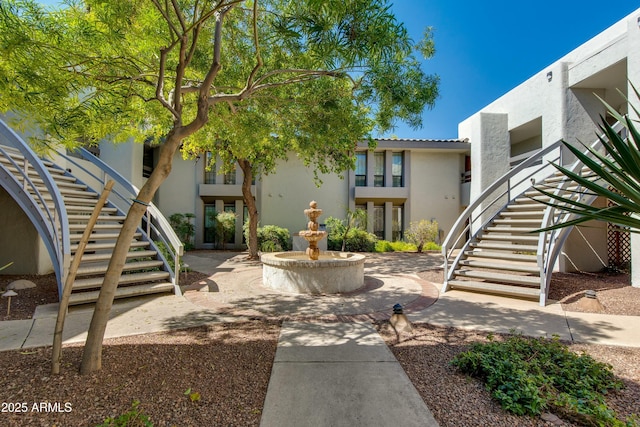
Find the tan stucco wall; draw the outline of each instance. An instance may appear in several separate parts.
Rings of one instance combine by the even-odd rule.
[[[160,187],[154,199],[162,213],[168,218],[175,213],[196,213],[196,203],[199,199],[197,194],[198,188],[196,184],[196,173],[202,169],[199,166],[203,160],[199,160],[198,167],[196,167],[196,160],[184,160],[179,150],[174,156],[172,170],[170,176]]]
[[[460,154],[429,152],[422,152],[412,151],[411,156],[410,206],[409,217],[411,221],[428,220],[436,219],[445,236],[448,232],[460,213],[460,179],[461,169]],[[407,229],[409,224],[405,224]]]
[[[13,262],[11,266],[4,270],[0,271],[0,274],[47,274],[53,272],[53,267],[47,251],[35,228],[20,207],[4,189],[0,186],[0,266]]]
[[[341,180],[338,174],[328,175],[320,175],[323,182],[321,187],[315,187],[313,169],[305,167],[295,156],[291,155],[288,162],[279,162],[274,173],[263,177],[260,185],[261,189],[258,204],[261,225],[267,225],[272,224],[287,228],[292,235],[301,230],[306,229],[307,219],[303,212],[308,207],[311,200],[316,200],[319,208],[323,209],[323,213],[318,220],[321,224],[330,216],[343,219],[348,207],[348,186],[346,178]]]

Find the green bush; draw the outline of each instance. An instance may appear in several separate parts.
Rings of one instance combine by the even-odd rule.
[[[439,251],[442,249],[441,246],[436,243],[432,241],[424,244],[423,249],[428,251],[431,250],[435,251]]]
[[[168,218],[169,222],[176,234],[183,244],[185,250],[190,250],[194,248],[193,239],[195,232],[195,226],[191,221],[196,215],[189,213],[182,214],[180,213],[175,213]]]
[[[328,217],[325,222],[326,227],[328,232],[327,239],[327,244],[328,250],[336,251],[340,251],[342,247],[342,238],[346,230],[346,226],[342,220],[332,217]]]
[[[410,223],[410,226],[405,235],[408,242],[413,243],[417,246],[417,251],[420,253],[429,242],[435,242],[438,237],[439,233],[438,223],[435,221],[420,220],[422,221],[415,221]]]
[[[375,245],[375,252],[394,252],[393,248],[392,243],[386,240],[378,240]]]
[[[257,228],[258,246],[258,250],[262,252],[274,252],[287,251],[292,250],[290,232],[287,229],[273,225],[265,225],[267,226]],[[248,242],[249,236],[248,223],[247,223],[244,230],[245,234],[245,238]]]
[[[414,244],[402,241],[397,241],[391,242],[384,240],[378,240],[376,243],[375,252],[415,252],[417,249],[416,245]]]
[[[352,229],[347,232],[346,239],[345,250],[349,252],[374,252],[377,240],[376,236],[363,230],[359,229]]]
[[[622,383],[614,377],[610,365],[598,362],[588,355],[573,353],[557,339],[533,339],[515,335],[501,342],[493,341],[473,344],[469,350],[458,355],[450,362],[464,373],[477,378],[485,383],[493,398],[497,400],[505,410],[518,415],[538,415],[544,411],[553,411],[571,419],[575,419],[586,425],[611,426],[633,426],[638,424],[632,419],[626,423],[616,418],[612,410],[607,408],[604,396],[609,390],[622,388]]]

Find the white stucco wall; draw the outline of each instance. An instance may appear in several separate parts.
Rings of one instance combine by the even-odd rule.
[[[309,207],[309,202],[315,200],[318,204],[318,208],[323,209],[323,213],[317,221],[322,224],[329,216],[344,219],[348,205],[348,185],[346,179],[341,179],[339,174],[320,175],[323,183],[319,188],[314,182],[314,176],[313,169],[305,167],[302,162],[291,154],[287,162],[282,161],[278,162],[275,173],[262,177],[258,199],[258,205],[261,225],[277,225],[289,229],[291,235],[305,229],[308,220],[303,211]]]
[[[425,151],[411,151],[411,163],[409,217],[411,221],[430,220],[434,219],[438,222],[439,228],[447,234],[460,213],[460,202],[461,198],[460,187],[461,162],[459,153],[449,153]],[[406,230],[410,224],[405,224]]]

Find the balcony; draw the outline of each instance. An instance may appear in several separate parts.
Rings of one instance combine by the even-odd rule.
[[[408,187],[365,187],[355,186],[355,199],[365,199],[369,200],[373,199],[398,200],[406,200],[409,196],[409,191]]]
[[[242,198],[242,186],[239,184],[199,184],[198,194],[200,197],[233,198]],[[255,185],[251,185],[251,192],[255,197]]]

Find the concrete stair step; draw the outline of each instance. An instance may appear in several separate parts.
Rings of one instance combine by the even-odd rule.
[[[171,273],[164,271],[152,271],[148,272],[126,274],[120,275],[119,285],[128,284],[150,282],[161,281],[165,281],[169,279]],[[82,290],[102,287],[104,277],[92,277],[94,278],[77,279],[73,285],[73,291]]]
[[[115,240],[114,242],[110,242],[90,243],[86,245],[86,252],[90,252],[94,251],[103,250],[113,249],[115,246]],[[150,246],[150,242],[142,241],[132,241],[130,248],[137,248],[146,247]],[[70,249],[73,254],[78,249],[78,244],[71,244]]]
[[[507,211],[514,211],[521,212],[525,211],[538,212],[543,212],[546,208],[545,204],[537,203],[525,203],[515,204],[511,203],[506,207]]]
[[[494,233],[506,233],[525,234],[532,233],[538,228],[528,227],[524,227],[512,226],[508,227],[500,225],[493,225],[485,228],[485,232]],[[537,235],[536,233],[532,235]]]
[[[94,207],[96,203],[96,199],[92,197],[93,198],[84,198],[72,197],[63,195],[63,199],[65,206],[85,206]],[[97,198],[97,193],[96,196]]]
[[[111,259],[112,253],[108,252],[107,253],[91,254],[84,254],[82,258],[81,265],[85,265],[87,263],[96,262],[107,261]],[[127,257],[128,259],[147,258],[154,258],[157,256],[157,252],[153,250],[136,250],[128,252]]]
[[[90,241],[101,240],[116,240],[120,234],[116,233],[105,233],[99,232],[101,233],[92,233],[90,236]],[[82,237],[80,233],[78,234],[70,234],[70,241],[79,241]],[[134,239],[138,239],[142,237],[142,233],[135,233],[133,237]]]
[[[451,280],[447,283],[452,289],[487,293],[531,299],[538,299],[540,294],[540,289],[500,284],[488,282],[483,282],[463,280]]]
[[[472,251],[465,251],[465,256],[469,258],[469,257],[486,259],[491,259],[511,261],[537,263],[537,257],[535,254],[531,255],[527,254],[518,254],[506,252],[498,252],[483,250],[474,250]]]
[[[539,274],[539,269],[536,263],[528,264],[524,264],[512,262],[506,262],[502,263],[496,262],[488,262],[484,260],[468,259],[460,261],[459,265],[471,268],[478,268],[496,270],[513,271],[534,274]]]
[[[173,284],[169,282],[163,283],[146,284],[138,285],[133,285],[122,287],[118,287],[115,294],[115,298],[123,298],[163,293],[173,293],[175,289]],[[89,291],[87,292],[77,292],[71,294],[69,302],[70,305],[78,305],[96,302],[100,291]]]
[[[164,263],[160,260],[149,260],[147,261],[134,261],[125,263],[122,271],[145,270],[162,267]],[[77,276],[82,276],[103,274],[107,271],[108,263],[99,263],[101,264],[92,263],[88,265],[82,264],[77,272]]]
[[[122,224],[116,223],[110,223],[104,224],[98,223],[94,225],[93,231],[102,231],[111,230],[116,231],[122,229]],[[83,233],[86,228],[86,223],[74,223],[69,225],[69,230],[73,233],[78,232]]]
[[[121,222],[125,220],[126,216],[122,215],[101,215],[97,219],[98,223],[111,222]],[[69,214],[68,217],[69,221],[87,223],[90,217],[91,213],[87,212],[87,215],[75,214]]]
[[[491,271],[475,270],[468,270],[464,269],[455,271],[455,277],[461,277],[487,280],[492,282],[502,282],[510,284],[514,284],[532,286],[539,286],[540,282],[540,278],[537,276],[528,276],[513,274],[500,273]]]
[[[68,214],[83,214],[85,213],[89,215],[93,212],[94,206],[69,205],[66,208]],[[118,211],[118,209],[114,207],[103,207],[100,214],[116,214]]]
[[[519,244],[505,243],[490,241],[482,241],[478,242],[471,243],[471,247],[483,249],[491,249],[503,251],[518,252],[531,252],[536,253],[538,248],[537,249],[537,245],[531,245]]]
[[[531,211],[523,210],[525,211],[519,210],[503,210],[499,215],[500,218],[536,218],[540,221],[544,215],[544,210],[529,210]]]
[[[494,224],[502,226],[503,225],[508,225],[512,226],[519,227],[526,225],[531,225],[532,228],[536,228],[540,226],[541,222],[541,218],[496,218],[493,222]]]
[[[538,234],[530,235],[524,235],[514,234],[504,235],[492,233],[485,233],[479,238],[483,241],[488,240],[494,241],[517,242],[538,243]]]

